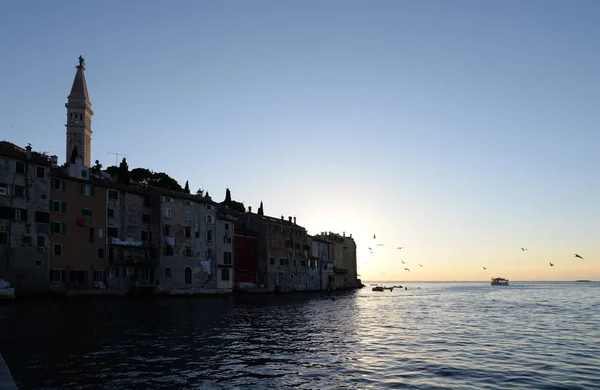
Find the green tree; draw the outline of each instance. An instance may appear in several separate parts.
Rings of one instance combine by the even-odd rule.
[[[185,183],[184,192],[188,194],[190,194],[189,183],[187,180]]]
[[[125,158],[123,158],[123,159],[119,166],[117,176],[117,182],[121,184],[126,184],[126,185],[130,184],[130,174],[128,165]]]
[[[139,184],[150,184],[152,181],[153,176],[153,172],[146,168],[136,168],[132,170],[131,169],[130,175],[131,181],[135,182]]]
[[[95,165],[92,167],[90,169],[91,174],[98,177],[100,174],[102,170],[102,164],[100,164],[99,160],[95,160]]]
[[[225,204],[226,203],[230,203],[232,201],[231,198],[231,193],[228,187],[226,190]]]
[[[113,177],[115,177],[117,176],[119,171],[119,167],[115,166],[108,166],[105,171],[110,175]]]

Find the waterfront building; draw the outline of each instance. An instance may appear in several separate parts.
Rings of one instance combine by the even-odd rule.
[[[215,242],[217,271],[216,280],[217,278],[217,289],[225,291],[232,291],[234,285],[233,262],[233,258],[234,248],[233,244],[235,232],[234,227],[235,221],[236,219],[231,215],[223,213],[218,213],[216,221],[216,238]]]
[[[345,286],[351,288],[359,287],[358,286],[356,244],[351,234],[347,237],[344,231],[343,236],[343,267],[348,270],[345,280]]]
[[[261,236],[256,232],[247,228],[246,223],[241,223],[235,226],[234,245],[234,278],[235,286],[244,289],[249,289],[258,287],[258,242]]]
[[[90,175],[89,168],[85,166],[79,157],[73,162],[68,163],[61,167],[52,168],[50,175],[50,228],[51,234],[50,247],[49,282],[52,291],[86,290],[105,287],[106,253],[106,182]]]
[[[191,294],[217,289],[215,252],[216,242],[216,203],[209,197],[166,190],[155,187],[148,188],[160,198],[160,265],[156,280],[163,291],[173,294]]]
[[[333,289],[335,285],[334,265],[331,259],[332,251],[332,245],[326,233],[322,233],[312,237],[311,248],[311,258],[315,259],[318,262],[320,274],[320,284],[319,286],[321,290],[329,289]]]
[[[150,195],[146,189],[114,183],[109,183],[107,190],[107,207],[106,211],[107,221],[106,231],[107,241],[107,280],[108,288],[112,290],[127,291],[139,284],[145,285],[154,283],[155,273],[160,263],[160,257],[158,251],[160,235],[160,197]]]
[[[32,151],[31,145],[23,148],[6,141],[0,141],[0,279],[6,279],[17,293],[47,291],[50,240],[49,231],[49,221],[50,158],[43,154]]]

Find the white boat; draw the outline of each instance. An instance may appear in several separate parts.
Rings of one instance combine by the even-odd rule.
[[[11,299],[15,299],[14,288],[11,288],[9,283],[2,279],[0,279],[0,300]]]
[[[501,278],[492,278],[490,283],[492,286],[497,285],[502,285],[507,286],[509,285],[509,281],[507,279]]]

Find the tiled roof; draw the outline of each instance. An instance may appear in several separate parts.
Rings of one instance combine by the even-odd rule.
[[[31,152],[31,156],[32,157],[28,158],[26,149],[20,147],[12,143],[5,141],[0,141],[0,155],[26,161],[30,161],[42,165],[50,165],[49,159],[41,154],[37,152]]]

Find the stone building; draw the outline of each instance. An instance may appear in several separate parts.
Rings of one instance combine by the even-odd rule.
[[[320,290],[333,289],[335,286],[335,279],[333,263],[331,258],[332,254],[332,245],[325,233],[321,233],[312,237],[311,248],[311,258],[315,259],[318,263],[320,272]]]
[[[160,197],[160,234],[158,242],[161,260],[155,279],[158,283],[162,291],[174,294],[189,294],[216,291],[217,284],[215,275],[217,271],[216,254],[216,204],[209,197],[176,192],[148,186],[148,190],[153,194]]]
[[[308,236],[305,228],[296,224],[295,218],[276,218],[264,215],[262,202],[257,213],[248,212],[238,216],[238,226],[243,230],[244,226],[259,233],[258,248],[258,285],[270,290],[289,291],[303,289],[307,286],[306,271],[309,255]]]
[[[47,291],[50,240],[49,231],[49,194],[50,182],[49,173],[51,165],[50,160],[47,156],[32,151],[31,145],[22,148],[5,141],[0,141],[0,279],[6,279],[16,290],[17,294],[23,293]]]
[[[357,263],[356,244],[351,234],[347,237],[344,231],[343,236],[343,267],[348,270],[347,277],[345,280],[346,287],[353,288],[358,287]]]
[[[217,273],[216,277],[217,281],[217,289],[225,291],[232,291],[234,283],[233,266],[233,257],[234,249],[233,244],[235,232],[234,228],[235,218],[228,214],[218,213],[216,221],[215,253],[216,259]]]
[[[91,138],[92,134],[91,125],[91,120],[93,115],[92,106],[88,93],[85,75],[85,65],[84,60],[80,55],[76,73],[68,99],[65,105],[67,109],[67,121],[66,125],[67,131],[66,154],[68,159],[72,159],[71,163],[76,159],[81,159],[84,166],[91,167]]]
[[[260,235],[256,232],[247,228],[245,223],[235,227],[234,244],[234,280],[235,286],[241,289],[250,289],[258,287],[258,243]]]
[[[107,281],[109,289],[127,291],[137,284],[149,284],[154,283],[155,273],[160,264],[158,249],[161,236],[160,225],[160,195],[153,196],[143,189],[114,183],[110,183],[107,192],[107,226],[106,230],[107,240]]]

